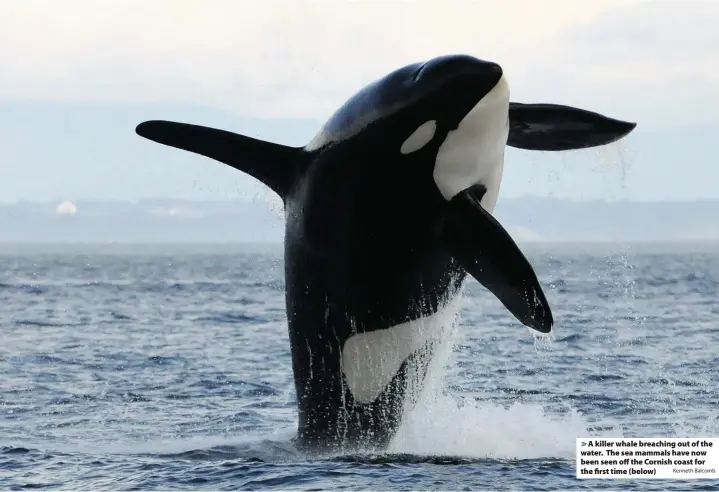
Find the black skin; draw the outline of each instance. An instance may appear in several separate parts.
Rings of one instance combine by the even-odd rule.
[[[434,348],[430,343],[411,356],[377,399],[368,405],[355,402],[340,366],[344,343],[355,333],[384,329],[432,314],[445,302],[456,295],[468,273],[493,292],[520,322],[540,332],[550,332],[553,321],[551,310],[532,267],[506,231],[479,203],[487,188],[479,182],[448,201],[441,195],[432,177],[437,153],[446,136],[502,77],[500,66],[463,55],[452,55],[401,68],[357,93],[326,122],[317,147],[294,148],[256,140],[229,132],[180,123],[152,121],[139,124],[137,133],[152,140],[214,158],[261,180],[281,196],[286,208],[285,259],[286,305],[299,414],[298,443],[309,450],[385,448],[396,432],[408,396],[406,389],[407,372],[413,364],[422,379],[426,374],[426,363]],[[508,145],[533,150],[563,150],[607,144],[627,135],[635,125],[567,106],[511,103],[508,115],[510,130]],[[436,120],[437,128],[432,140],[414,153],[402,154],[399,147],[419,126],[429,120]]]

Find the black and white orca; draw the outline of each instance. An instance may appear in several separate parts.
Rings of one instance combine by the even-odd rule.
[[[150,140],[210,157],[255,177],[276,192],[284,201],[286,221],[285,242],[286,305],[299,416],[298,441],[311,449],[385,447],[398,429],[403,411],[412,403],[409,380],[422,383],[447,317],[440,311],[453,308],[467,274],[489,289],[522,324],[543,333],[551,332],[553,316],[533,268],[505,229],[492,217],[502,177],[506,145],[529,150],[557,151],[605,145],[622,138],[636,126],[592,112],[554,104],[523,104],[510,102],[509,86],[500,65],[465,55],[450,55],[400,68],[354,94],[324,125],[314,139],[304,147],[283,146],[216,129],[167,121],[149,121],[139,124],[135,132]]]

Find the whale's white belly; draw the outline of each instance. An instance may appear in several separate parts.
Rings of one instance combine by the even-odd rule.
[[[453,325],[461,297],[461,291],[433,315],[397,325],[390,328],[357,334],[346,340],[342,353],[342,365],[347,385],[353,396],[359,403],[368,404],[377,399],[399,371],[403,363],[413,354],[431,342],[441,341]]]

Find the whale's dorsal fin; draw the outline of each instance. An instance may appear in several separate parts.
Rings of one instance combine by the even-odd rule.
[[[246,173],[262,182],[273,190],[284,200],[303,169],[305,152],[302,148],[286,146],[264,141],[222,130],[190,124],[158,120],[142,122],[136,128],[136,134],[159,143],[185,150],[209,157]]]

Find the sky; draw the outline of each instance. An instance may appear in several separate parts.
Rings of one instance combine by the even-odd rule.
[[[682,200],[719,198],[719,168],[713,146],[719,126],[719,3],[713,0],[542,0],[410,1],[170,0],[102,2],[91,0],[0,1],[0,202],[24,200],[137,199],[160,196],[229,199],[259,192],[252,179],[198,156],[186,156],[134,136],[135,117],[176,119],[226,128],[293,145],[303,145],[333,111],[362,86],[398,67],[447,53],[466,53],[501,63],[510,84],[513,101],[569,104],[638,123],[637,131],[620,144],[597,150],[563,153],[509,151],[501,196],[546,195],[584,199]]]

